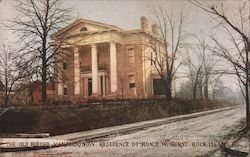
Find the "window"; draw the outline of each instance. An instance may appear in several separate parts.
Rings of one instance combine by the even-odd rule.
[[[133,75],[129,75],[129,86],[130,90],[131,88],[135,88],[135,76]]]
[[[86,27],[82,27],[80,30],[80,32],[85,31],[87,31],[87,28]]]
[[[134,63],[134,49],[128,49],[128,53],[129,61],[130,65],[132,63]]]
[[[68,95],[67,87],[65,86],[64,85],[64,89],[63,92],[64,90],[64,95]]]
[[[166,92],[165,91],[164,85],[161,79],[153,79],[153,94],[156,95],[165,95]]]
[[[65,62],[63,62],[63,70],[66,70],[67,68],[67,63]]]

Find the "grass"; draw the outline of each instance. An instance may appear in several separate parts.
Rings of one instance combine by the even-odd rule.
[[[149,101],[151,102],[143,101],[134,101],[128,102],[124,104],[119,103],[117,104],[113,102],[111,104],[107,103],[101,103],[97,105],[91,105],[86,106],[82,105],[78,105],[67,107],[37,107],[15,108],[10,110],[2,116],[1,121],[1,128],[3,133],[42,133],[47,132],[53,135],[63,134],[72,132],[83,131],[105,127],[130,123],[161,118],[178,115],[185,114],[219,108],[233,106],[233,104],[226,103],[213,101],[191,100],[176,99],[170,102],[160,101]]]

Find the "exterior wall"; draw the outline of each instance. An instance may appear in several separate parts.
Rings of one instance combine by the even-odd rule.
[[[159,78],[159,75],[157,70],[154,64],[151,64],[151,57],[155,58],[155,54],[153,48],[154,47],[160,47],[164,46],[157,40],[144,34],[141,35],[142,41],[142,52],[141,50],[143,61],[144,61],[142,66],[143,72],[143,79],[144,93],[145,97],[150,98],[155,97],[154,93],[153,92],[153,79],[158,78]]]
[[[141,44],[135,44],[127,44],[118,46],[118,52],[117,56],[118,70],[117,68],[118,74],[118,94],[121,99],[123,93],[124,98],[142,98],[144,97],[143,88],[143,79],[142,62],[143,62],[141,53],[142,49],[141,48]],[[129,85],[129,75],[134,75],[135,77],[135,88],[130,88]],[[129,59],[128,50],[133,48],[134,52],[134,63],[129,63]]]
[[[31,103],[36,104],[41,104],[41,94],[42,92],[40,84],[38,87],[34,88],[32,92],[33,102]],[[48,99],[49,98],[53,98],[53,90],[52,89],[47,89],[46,91]]]
[[[74,63],[74,59],[73,48],[71,48],[70,50],[69,48],[68,54],[69,54],[66,61],[67,65],[67,69],[65,70],[63,70],[65,75],[64,74],[65,85],[67,86],[67,90],[68,96],[74,95],[74,68],[75,68],[73,64],[71,63]]]
[[[110,51],[109,44],[104,44],[106,45],[99,45],[97,49],[98,53],[98,64],[101,65],[105,64],[107,65],[107,69],[110,70]]]
[[[152,89],[152,80],[153,68],[155,67],[151,66],[151,61],[148,59],[146,59],[151,57],[151,52],[152,50],[146,43],[142,45],[142,50],[144,51],[142,51],[144,58],[144,63],[143,67],[144,83],[145,93],[147,97],[151,97],[153,96]]]
[[[20,88],[20,90],[13,93],[11,101],[14,104],[23,105],[32,104],[37,105],[41,104],[41,95],[42,91],[41,86],[41,82],[39,81],[35,81],[28,85],[24,85],[24,86]],[[54,93],[53,89],[52,84],[47,83],[46,92],[48,100],[49,99],[54,99]]]
[[[117,93],[120,99],[123,94],[124,98],[146,98],[152,96],[152,76],[151,78],[152,72],[152,67],[149,60],[145,59],[145,56],[149,57],[150,55],[151,49],[147,46],[141,42],[126,44],[117,44],[117,67],[118,75],[117,73],[118,81],[118,87]],[[61,71],[63,72],[64,84],[67,86],[68,96],[74,96],[74,69],[73,60],[74,60],[72,56],[73,52],[73,48],[67,48],[67,51],[70,56],[66,62],[67,64],[67,69]],[[79,48],[80,64],[81,68],[84,67],[87,73],[91,73],[91,46],[81,46]],[[107,65],[107,71],[110,72],[110,49],[108,44],[101,45],[97,45],[98,57],[98,65]],[[82,97],[87,96],[87,77],[81,77],[81,81],[80,85],[81,87],[80,92]],[[129,86],[129,75],[134,75],[135,79],[136,87],[131,89]],[[129,62],[128,49],[134,49],[134,63],[130,64]],[[106,88],[107,93],[110,93],[110,79],[106,79],[107,86],[107,90]],[[82,70],[80,74],[84,73]]]
[[[79,48],[80,64],[81,67],[89,67],[91,70],[91,48],[92,47],[88,46],[83,47],[83,46]]]
[[[63,86],[67,87],[67,90],[68,96],[74,95],[74,67],[73,63],[74,63],[73,47],[69,48],[64,48],[63,52],[61,51],[57,52],[61,55],[60,56],[62,55],[63,59],[61,57],[60,59],[62,60],[57,63],[56,64],[56,70],[55,68],[56,77],[55,94],[58,95],[59,95],[58,90],[59,83],[62,82]],[[67,69],[65,70],[63,69],[63,65],[64,61],[67,65]]]

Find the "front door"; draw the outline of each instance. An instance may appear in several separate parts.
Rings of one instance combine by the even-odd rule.
[[[91,96],[92,94],[92,78],[88,78],[88,96]]]
[[[104,91],[103,86],[104,85],[103,82],[103,76],[101,76],[100,78],[101,86],[100,84],[101,90],[101,95],[104,95]]]

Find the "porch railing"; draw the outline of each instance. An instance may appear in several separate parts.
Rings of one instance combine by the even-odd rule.
[[[81,67],[81,72],[85,72],[92,71],[91,65],[86,65]],[[108,69],[108,64],[98,64],[98,70],[100,70],[107,71]]]

